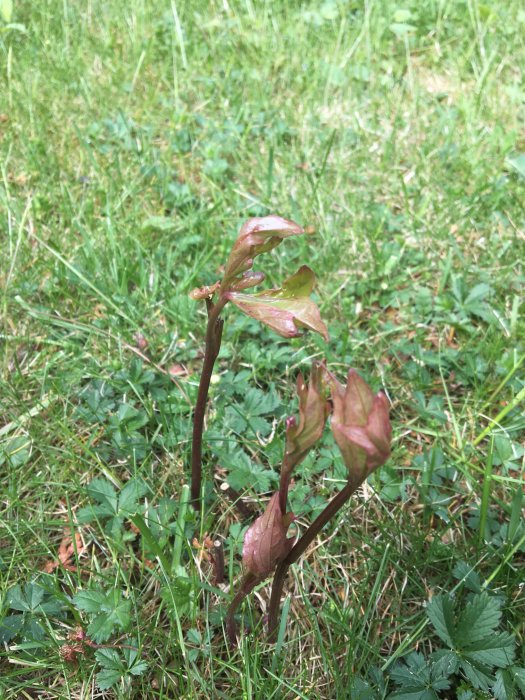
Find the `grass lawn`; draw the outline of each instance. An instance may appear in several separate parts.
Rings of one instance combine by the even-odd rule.
[[[0,695],[1,699],[45,698],[432,700],[436,698],[522,698],[525,694],[524,560],[525,248],[525,10],[520,0],[394,0],[163,0],[16,0],[0,0]],[[294,378],[320,356],[342,380],[351,365],[392,400],[393,453],[295,567],[287,582],[277,645],[267,643],[264,628],[270,585],[261,584],[239,612],[244,634],[236,651],[226,643],[223,619],[238,578],[243,534],[249,522],[228,496],[228,485],[240,492],[246,509],[260,514],[277,484],[286,416],[296,411]],[[317,272],[316,300],[330,329],[330,342],[312,334],[288,341],[228,307],[222,348],[212,381],[204,457],[208,495],[200,514],[183,507],[189,481],[191,420],[204,348],[205,309],[187,296],[193,287],[214,282],[244,219],[276,212],[316,232],[288,240],[256,262],[273,287],[305,262]],[[298,468],[289,497],[301,532],[345,482],[345,468],[328,430],[323,443]],[[218,537],[224,543],[227,585],[215,586],[209,544]],[[70,639],[81,626],[89,642]]]

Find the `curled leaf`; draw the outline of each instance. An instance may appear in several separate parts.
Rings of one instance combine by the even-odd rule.
[[[246,314],[258,320],[271,328],[283,337],[296,337],[300,335],[300,330],[306,328],[319,333],[328,341],[328,330],[321,318],[318,307],[309,297],[315,284],[315,276],[312,270],[306,266],[302,266],[295,274],[284,282],[282,288],[268,290],[255,294],[246,294],[230,291],[224,295]]]
[[[325,423],[329,413],[330,407],[324,396],[325,380],[324,368],[322,364],[314,361],[308,385],[307,386],[301,373],[297,378],[297,392],[299,399],[299,422],[294,418],[288,418],[286,425],[286,444],[283,468],[291,469],[304,459],[307,453],[320,438],[323,432]]]
[[[254,259],[257,255],[271,250],[277,246],[284,238],[304,233],[303,229],[296,223],[276,215],[248,219],[242,226],[237,239],[231,251],[226,267],[223,282],[223,289],[227,287],[237,276],[251,268]]]
[[[291,512],[283,516],[279,503],[279,494],[275,493],[271,498],[265,511],[261,516],[257,518],[247,531],[244,537],[243,552],[243,563],[247,571],[260,581],[270,575],[279,561],[287,555],[293,544],[293,538],[288,539],[286,535],[288,527],[295,517]]]
[[[218,289],[220,285],[220,280],[211,285],[193,289],[189,294],[190,298],[194,300],[201,300],[211,298]]]
[[[235,291],[240,291],[249,288],[253,287],[259,284],[265,279],[265,275],[263,272],[253,271],[248,271],[243,273],[242,277],[236,282],[230,288]]]
[[[342,385],[333,375],[329,374],[332,390],[333,412],[331,423],[333,433],[351,477],[358,484],[374,470],[386,462],[390,455],[391,429],[389,418],[389,403],[382,391],[375,395],[369,386],[353,368],[348,374],[346,386]]]

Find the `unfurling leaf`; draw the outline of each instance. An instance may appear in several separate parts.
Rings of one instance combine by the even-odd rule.
[[[262,272],[250,270],[251,271],[244,272],[237,282],[236,282],[229,288],[234,291],[239,291],[256,286],[262,282],[265,278],[265,274]]]
[[[312,270],[306,266],[302,266],[295,274],[284,282],[282,288],[268,290],[255,294],[244,294],[231,291],[224,295],[246,314],[267,325],[283,337],[295,337],[300,335],[300,329],[306,328],[319,333],[328,341],[328,332],[326,326],[322,320],[317,306],[309,297],[315,283],[315,276]]]
[[[249,219],[242,225],[237,239],[230,254],[226,267],[223,282],[223,288],[229,287],[230,283],[241,274],[250,269],[256,256],[273,249],[286,237],[303,234],[304,230],[296,223],[278,216],[272,215],[264,217],[257,217]]]
[[[350,477],[357,485],[373,471],[386,462],[390,455],[391,429],[389,418],[389,404],[385,395],[380,392],[374,395],[371,389],[355,370],[351,369],[348,374],[347,385],[342,385],[333,375],[329,374],[332,387],[333,414],[331,424],[334,436],[349,472]]]
[[[329,404],[324,397],[325,375],[323,366],[319,362],[314,362],[312,368],[308,387],[300,373],[297,378],[297,392],[299,399],[299,422],[294,418],[288,418],[286,425],[286,446],[283,467],[291,469],[304,459],[307,453],[320,438],[323,432],[325,423],[330,410]]]
[[[289,552],[293,544],[293,538],[288,539],[286,535],[288,527],[294,518],[292,513],[283,515],[279,503],[279,494],[275,493],[271,498],[264,513],[259,517],[255,521],[247,531],[244,537],[243,552],[243,563],[249,573],[261,581],[271,574],[278,562],[282,560]]]
[[[211,285],[193,289],[189,294],[190,298],[194,300],[202,300],[207,298],[211,298],[218,289],[220,285],[220,280]]]

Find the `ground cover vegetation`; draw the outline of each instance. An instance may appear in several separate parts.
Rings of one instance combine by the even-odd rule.
[[[523,515],[525,181],[524,108],[525,14],[521,2],[352,0],[191,2],[0,0],[0,305],[0,695],[4,698],[453,698],[520,698],[525,692],[523,569],[525,538]],[[391,406],[392,454],[289,570],[275,642],[265,635],[271,586],[261,581],[236,611],[239,645],[228,645],[224,619],[241,578],[242,537],[277,489],[289,415],[298,416],[295,383],[320,358],[340,381],[353,366],[375,392],[384,391]],[[240,312],[229,316],[211,379],[203,446],[204,489],[199,510],[191,508],[190,479],[192,421],[204,351],[206,311],[188,296],[193,288],[215,283],[244,220],[278,213],[309,231],[264,254],[265,287],[275,287],[306,263],[318,276],[313,298],[331,332],[328,340],[316,333],[285,339]],[[346,468],[329,429],[292,473],[287,502],[300,535],[347,481]]]

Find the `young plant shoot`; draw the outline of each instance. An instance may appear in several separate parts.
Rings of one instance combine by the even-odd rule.
[[[283,586],[289,567],[298,560],[329,520],[333,518],[367,477],[388,459],[390,453],[391,431],[388,401],[382,392],[374,395],[370,387],[352,368],[349,372],[346,385],[341,384],[323,363],[314,361],[308,386],[300,373],[297,380],[299,416],[286,419],[286,440],[280,475],[279,490],[273,494],[263,514],[257,518],[245,534],[243,549],[244,576],[227,612],[226,625],[228,637],[233,645],[236,639],[235,613],[244,598],[275,571],[269,610],[269,632],[271,640],[275,635]],[[294,222],[274,215],[247,220],[242,226],[226,264],[223,277],[211,285],[192,290],[191,298],[205,301],[208,316],[205,340],[205,353],[194,416],[192,450],[192,473],[191,494],[194,507],[199,508],[202,488],[202,443],[204,419],[211,376],[221,345],[223,322],[221,315],[228,301],[244,313],[266,325],[284,338],[298,337],[305,328],[317,332],[327,340],[328,332],[316,305],[310,297],[315,284],[315,275],[309,267],[303,265],[279,287],[256,293],[245,292],[265,280],[264,273],[252,270],[255,257],[274,248],[285,238],[303,234],[304,230]],[[295,543],[287,535],[288,527],[294,519],[293,513],[287,512],[287,501],[292,472],[321,437],[327,419],[330,414],[332,431],[348,471],[347,483]]]
[[[271,498],[264,514],[257,519],[245,534],[243,553],[244,577],[228,611],[226,628],[230,642],[235,644],[236,634],[234,614],[244,597],[275,570],[268,619],[270,639],[274,638],[277,626],[281,594],[288,569],[305,551],[329,520],[333,518],[356,490],[374,470],[386,462],[390,454],[391,431],[388,401],[383,393],[374,395],[370,387],[352,368],[349,372],[345,387],[320,363],[314,363],[308,388],[299,374],[297,388],[299,399],[299,421],[292,417],[286,420],[286,447],[281,469],[280,488]],[[329,503],[294,545],[287,537],[287,528],[294,518],[293,512],[285,514],[288,491],[292,471],[321,437],[330,409],[332,413],[331,428],[348,471],[347,484]],[[330,389],[331,403],[325,400],[325,387]]]
[[[270,216],[248,219],[242,226],[227,261],[223,277],[212,285],[194,289],[190,295],[194,300],[205,300],[208,317],[205,340],[205,352],[194,415],[191,462],[192,466],[191,494],[194,507],[198,508],[200,503],[202,475],[202,435],[209,387],[214,365],[220,350],[223,326],[222,311],[229,301],[246,314],[268,326],[283,337],[290,338],[300,336],[303,329],[314,330],[328,340],[328,332],[316,305],[310,298],[315,282],[315,275],[309,267],[303,266],[280,287],[257,293],[248,294],[244,291],[259,284],[265,279],[264,273],[252,270],[255,257],[278,246],[283,239],[306,233],[298,224],[278,216]]]
[[[243,564],[245,571],[240,587],[229,608],[226,623],[228,638],[233,645],[236,639],[234,615],[238,606],[254,587],[270,576],[277,564],[285,558],[292,548],[293,539],[287,538],[287,530],[294,518],[293,513],[286,513],[287,498],[292,470],[305,457],[308,452],[321,437],[329,411],[329,403],[324,399],[323,368],[320,363],[314,362],[308,387],[300,373],[297,380],[297,391],[299,399],[299,422],[293,417],[289,417],[286,422],[286,444],[281,470],[279,491],[273,494],[263,515],[257,518],[245,534],[243,548]]]
[[[389,459],[391,444],[391,426],[389,418],[389,401],[381,391],[375,395],[369,386],[354,369],[349,369],[346,386],[342,385],[330,372],[326,371],[327,380],[330,386],[332,407],[331,428],[341,453],[348,472],[347,484],[328,504],[286,555],[279,562],[273,580],[268,623],[270,639],[274,639],[277,628],[278,617],[281,594],[288,569],[306,550],[329,520],[333,518],[356,490],[370,475],[376,469],[383,465]]]

